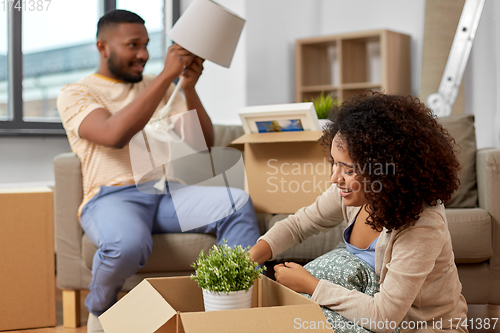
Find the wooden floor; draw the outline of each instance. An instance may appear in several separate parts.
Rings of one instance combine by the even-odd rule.
[[[88,314],[83,303],[87,293],[82,292],[81,299],[82,303],[81,305],[82,313],[81,318],[82,326],[76,329],[68,328],[64,328],[62,325],[62,292],[57,289],[56,298],[56,303],[57,325],[56,327],[12,331],[8,331],[8,333],[82,333],[86,333],[88,329],[86,325]],[[469,305],[469,310],[468,317],[476,319],[481,318],[500,318],[500,306]],[[500,319],[499,319],[495,328],[487,330],[484,329],[480,330],[477,329],[469,330],[470,333],[500,333]],[[123,294],[119,295],[123,297]]]

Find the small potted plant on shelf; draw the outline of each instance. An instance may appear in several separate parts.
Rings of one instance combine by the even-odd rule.
[[[243,248],[239,245],[232,248],[228,246],[225,240],[219,246],[214,245],[207,255],[202,250],[196,262],[191,265],[195,270],[195,274],[191,275],[191,279],[195,280],[203,291],[205,311],[219,311],[221,310],[251,308],[252,287],[255,281],[266,268],[258,268],[258,264],[251,259],[247,251],[251,247]]]
[[[329,111],[335,106],[337,106],[340,104],[338,100],[330,94],[326,95],[322,91],[320,95],[312,99],[321,128],[326,124]]]

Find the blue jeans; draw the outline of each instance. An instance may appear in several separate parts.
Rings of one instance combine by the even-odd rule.
[[[103,186],[98,194],[85,205],[81,215],[82,228],[90,239],[98,248],[93,259],[91,282],[89,286],[90,292],[85,302],[88,311],[98,316],[105,311],[116,302],[118,294],[127,278],[133,275],[144,266],[152,250],[152,233],[182,233],[177,215],[182,216],[182,220],[188,222],[190,216],[194,222],[193,225],[201,225],[200,221],[213,222],[188,231],[192,233],[212,233],[216,235],[218,245],[224,238],[229,246],[240,245],[244,247],[254,245],[260,235],[257,221],[252,202],[245,191],[230,188],[233,208],[220,203],[228,201],[228,189],[224,187],[185,186],[174,182],[168,182],[169,194],[148,194],[138,191],[135,185],[127,186]],[[173,203],[172,192],[175,199],[175,208]],[[183,191],[173,192],[179,189]]]

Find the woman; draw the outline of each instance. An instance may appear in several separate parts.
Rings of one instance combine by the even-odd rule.
[[[380,291],[372,297],[356,290],[350,290],[326,280],[319,280],[298,264],[286,263],[275,268],[275,275],[278,282],[298,292],[310,294],[313,300],[353,322],[362,323],[365,328],[375,331],[391,332],[397,324],[402,331],[412,328],[423,331],[449,330],[467,332],[461,324],[466,321],[467,305],[462,295],[443,204],[459,186],[458,174],[459,166],[454,151],[454,141],[436,120],[424,104],[411,97],[385,95],[376,93],[372,96],[355,99],[344,103],[339,109],[333,110],[328,127],[324,130],[323,143],[330,148],[333,166],[332,186],[311,205],[279,222],[265,234],[249,252],[253,259],[261,264],[312,235],[336,226],[344,220],[349,224],[344,236],[347,248],[373,267],[380,278]]]

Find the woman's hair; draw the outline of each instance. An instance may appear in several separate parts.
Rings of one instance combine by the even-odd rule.
[[[362,183],[368,203],[369,223],[373,229],[380,231],[384,227],[390,231],[394,229],[403,229],[416,223],[425,205],[436,206],[440,201],[447,202],[460,183],[458,177],[459,165],[454,151],[455,141],[435,118],[430,110],[416,98],[373,93],[373,95],[354,98],[331,110],[328,124],[323,130],[322,144],[331,149],[333,139],[338,132],[341,147],[347,149],[354,164],[354,172],[366,183]],[[337,138],[333,144],[338,144]]]

